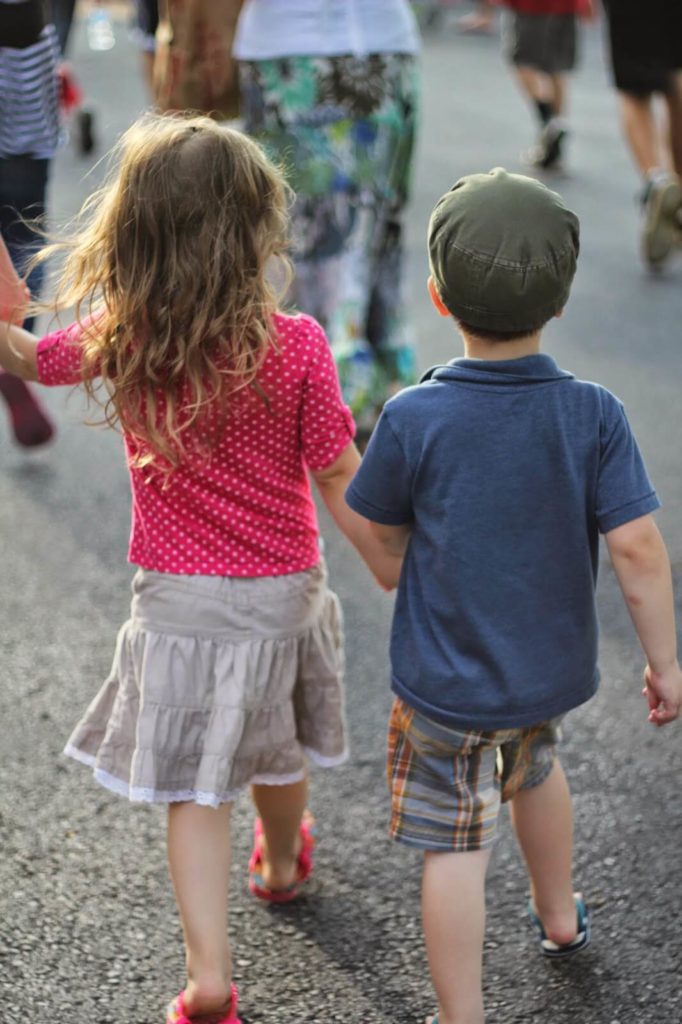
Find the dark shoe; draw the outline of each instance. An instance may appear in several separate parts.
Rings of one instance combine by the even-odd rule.
[[[0,391],[7,404],[16,441],[24,447],[36,447],[46,443],[54,436],[54,427],[32,392],[23,380],[3,371],[0,375]]]
[[[80,109],[76,115],[76,143],[78,150],[81,155],[87,155],[92,152],[95,147],[94,128],[94,118],[92,112],[86,109]]]
[[[652,268],[659,268],[675,246],[680,245],[680,226],[682,222],[682,186],[678,178],[671,174],[648,180],[640,198],[643,214],[643,222],[641,242],[642,254],[645,261]]]
[[[552,121],[550,121],[541,133],[537,144],[524,154],[524,161],[528,164],[539,169],[557,169],[561,163],[563,151],[563,145],[568,133],[565,127]]]
[[[541,953],[545,957],[554,959],[565,958],[573,955],[589,945],[591,938],[590,916],[588,908],[581,896],[575,895],[575,901],[577,916],[577,935],[571,942],[563,945],[558,945],[547,938],[545,931],[532,903],[528,903],[528,913],[531,924],[538,935]]]

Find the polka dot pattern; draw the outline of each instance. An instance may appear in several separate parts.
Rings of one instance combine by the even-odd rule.
[[[253,577],[295,573],[311,567],[319,561],[317,518],[306,467],[315,471],[328,467],[350,443],[356,431],[350,411],[344,404],[329,344],[319,324],[309,316],[277,314],[274,320],[278,344],[269,351],[258,380],[268,400],[266,404],[251,388],[239,393],[233,402],[222,437],[210,456],[187,457],[168,477],[150,468],[136,469],[131,463],[134,446],[130,437],[124,437],[133,498],[132,528],[128,560],[142,568],[171,573]],[[78,324],[46,336],[38,344],[38,379],[45,385],[77,384],[81,379]],[[218,409],[211,410],[208,430],[218,422]]]

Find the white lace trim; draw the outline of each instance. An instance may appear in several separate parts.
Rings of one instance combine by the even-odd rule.
[[[252,784],[269,785],[286,785],[298,782],[305,778],[305,769],[286,775],[257,774],[253,776],[249,782],[238,788],[221,794],[195,790],[173,791],[161,791],[150,788],[132,786],[126,782],[97,767],[96,758],[69,743],[64,750],[65,755],[93,769],[95,780],[105,788],[133,802],[152,803],[194,802],[198,805],[216,807],[223,803],[233,802],[247,786]],[[336,767],[346,762],[349,755],[348,750],[334,757],[326,757],[311,749],[304,748],[311,760],[322,767]]]
[[[332,756],[326,756],[311,748],[304,746],[303,749],[312,762],[323,768],[329,768],[338,767],[346,763],[349,759],[350,753],[347,747],[341,754]]]

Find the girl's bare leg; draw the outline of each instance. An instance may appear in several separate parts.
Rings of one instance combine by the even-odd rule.
[[[263,824],[264,838],[261,874],[266,887],[274,890],[284,889],[296,880],[298,854],[300,850],[300,824],[307,804],[308,794],[308,781],[306,777],[301,781],[285,785],[252,785],[252,797]]]
[[[185,999],[188,1015],[192,1017],[228,1009],[230,1000],[231,958],[227,931],[230,860],[230,818],[231,804],[223,804],[216,809],[188,802],[170,804],[168,818],[168,858],[170,871],[184,932],[188,980]]]

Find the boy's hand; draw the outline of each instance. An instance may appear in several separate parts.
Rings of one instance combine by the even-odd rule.
[[[648,664],[644,674],[645,686],[642,693],[647,697],[649,708],[648,720],[659,727],[674,721],[679,716],[682,709],[682,672],[679,665],[677,661],[662,673],[655,673]]]

